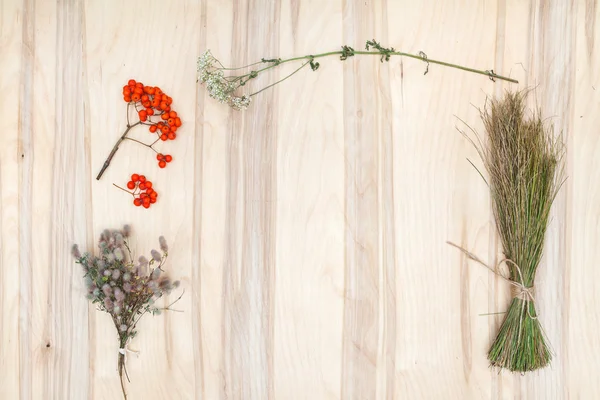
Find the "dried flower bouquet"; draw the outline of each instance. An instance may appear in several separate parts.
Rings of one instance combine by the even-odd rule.
[[[77,245],[73,246],[72,253],[77,263],[82,266],[87,288],[87,298],[100,310],[109,314],[116,328],[119,342],[118,369],[124,398],[127,398],[123,376],[127,376],[125,361],[129,342],[137,333],[136,327],[142,316],[148,313],[156,315],[167,309],[182,297],[180,296],[168,306],[160,309],[155,304],[158,299],[166,295],[179,286],[179,281],[173,281],[164,275],[163,267],[168,255],[168,246],[163,236],[159,238],[161,252],[152,249],[150,261],[141,255],[136,264],[133,260],[133,254],[129,245],[130,229],[127,225],[121,230],[105,230],[100,236],[98,245],[100,254],[96,255],[86,252],[82,256]]]

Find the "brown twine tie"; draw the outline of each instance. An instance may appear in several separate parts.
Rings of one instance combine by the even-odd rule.
[[[494,268],[485,263],[478,257],[464,248],[454,243],[447,241],[448,244],[460,250],[470,259],[480,264],[488,269],[496,275],[508,282],[512,286],[511,291],[512,297],[522,300],[523,308],[527,307],[527,314],[532,319],[537,319],[537,316],[533,316],[530,311],[528,304],[530,302],[535,304],[534,291],[534,286],[529,287],[525,286],[524,280],[521,269],[515,262],[507,258],[505,258],[499,261]],[[505,275],[500,271],[500,266],[503,264],[512,265],[518,273],[520,282],[510,279],[510,277]]]

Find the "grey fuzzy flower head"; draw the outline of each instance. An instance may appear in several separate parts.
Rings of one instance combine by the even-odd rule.
[[[113,273],[111,271],[107,269],[108,270],[104,270],[103,275],[108,277],[109,276]]]
[[[127,282],[123,284],[123,289],[126,293],[130,293],[132,289],[132,285],[129,283]]]
[[[156,262],[160,262],[162,259],[162,258],[159,252],[153,249],[151,252],[152,257]]]
[[[81,258],[81,254],[80,252],[77,244],[74,244],[72,247],[71,252],[72,256],[77,259]]]
[[[123,246],[124,244],[124,238],[122,234],[121,233],[117,233],[115,236],[115,241],[117,246]]]
[[[156,280],[160,277],[161,271],[159,268],[156,268],[152,273],[151,279]]]
[[[168,252],[168,246],[165,238],[163,237],[165,236],[160,236],[159,239],[160,246],[161,250],[165,253]]]
[[[123,275],[123,281],[127,281],[126,282],[130,280],[131,278],[131,274],[129,272],[125,272]]]
[[[119,328],[120,331],[122,332],[126,332],[127,330],[127,325],[123,324],[121,324]]]
[[[140,256],[138,260],[139,262],[139,267],[144,267],[148,265],[148,261],[144,256]]]
[[[111,252],[109,253],[107,253],[105,257],[107,262],[109,263],[113,263],[115,261],[115,257],[113,253]]]
[[[121,249],[117,247],[114,251],[113,253],[116,260],[121,261],[123,260],[124,256],[124,255]]]
[[[121,232],[124,237],[129,237],[131,233],[131,229],[130,225],[124,225],[122,232]]]

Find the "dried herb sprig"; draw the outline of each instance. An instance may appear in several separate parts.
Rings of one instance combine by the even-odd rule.
[[[161,235],[159,242],[162,253],[155,250],[151,250],[151,257],[149,261],[144,256],[140,256],[137,263],[133,262],[133,255],[128,242],[130,234],[130,228],[126,226],[121,230],[106,230],[99,236],[99,256],[88,253],[81,254],[77,245],[73,246],[72,253],[77,263],[82,266],[87,289],[87,298],[101,310],[110,315],[117,331],[119,343],[118,368],[124,399],[127,399],[124,380],[124,375],[128,378],[126,368],[126,354],[129,350],[128,345],[131,339],[137,335],[136,327],[142,316],[148,313],[155,315],[160,314],[162,310],[169,310],[172,305],[179,300],[181,296],[168,306],[160,308],[155,305],[157,300],[179,286],[179,281],[172,281],[167,277],[163,275],[163,268],[168,255],[168,247],[165,239]]]
[[[403,56],[419,60],[427,64],[424,74],[428,74],[430,64],[436,64],[486,76],[493,81],[497,79],[518,83],[518,80],[496,74],[493,70],[480,70],[442,61],[431,59],[422,51],[416,54],[397,51],[393,48],[386,48],[373,39],[366,42],[365,51],[360,51],[346,45],[342,46],[341,50],[311,55],[306,55],[287,59],[275,58],[268,59],[264,58],[259,61],[243,67],[227,68],[207,50],[198,59],[198,81],[206,85],[209,96],[238,110],[245,109],[250,105],[252,97],[284,81],[304,68],[309,66],[314,71],[318,70],[320,66],[316,59],[329,56],[338,56],[343,61],[356,55],[372,55],[379,56],[381,62],[390,61],[390,56]],[[237,95],[236,91],[261,74],[276,67],[289,62],[302,62],[298,68],[283,78],[265,87],[250,94]],[[267,65],[256,69],[252,69],[239,75],[225,76],[230,71],[246,70],[259,65]]]
[[[480,114],[489,137],[485,145],[478,139],[477,143],[470,139],[476,148],[488,172],[493,211],[505,258],[497,265],[506,264],[509,274],[506,278],[510,280],[513,287],[513,298],[499,332],[488,353],[491,365],[513,371],[525,372],[545,367],[551,362],[552,355],[535,309],[534,286],[536,272],[542,256],[544,241],[552,203],[563,182],[563,169],[562,158],[565,150],[562,142],[553,136],[552,128],[544,124],[539,111],[532,116],[527,115],[525,102],[527,92],[506,93],[502,100],[493,100]],[[463,249],[470,259],[481,262],[478,258]]]

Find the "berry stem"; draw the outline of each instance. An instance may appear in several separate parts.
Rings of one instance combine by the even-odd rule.
[[[135,193],[134,192],[130,192],[130,191],[114,183],[113,184],[114,186],[126,192],[127,193],[131,194],[134,198],[135,197]]]
[[[132,141],[133,141],[151,149],[156,153],[158,154],[158,152],[152,147],[156,142],[155,140],[155,142],[151,144],[147,144],[140,141],[139,140],[127,137],[125,139]]]
[[[127,128],[119,139],[114,146],[108,157],[104,163],[102,168],[96,178],[99,181],[103,174],[110,164],[112,160],[112,159],[119,148],[119,146],[127,137],[128,132],[134,127],[142,123],[139,121],[131,125],[128,122]]]

